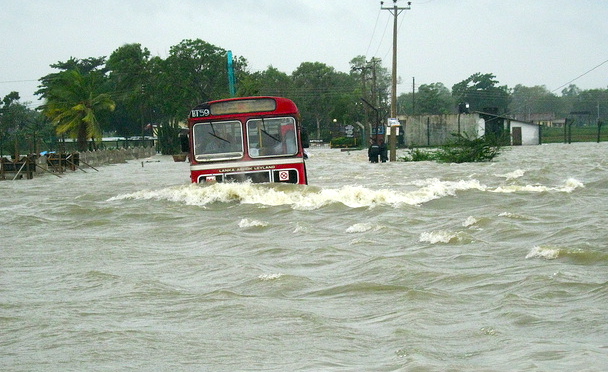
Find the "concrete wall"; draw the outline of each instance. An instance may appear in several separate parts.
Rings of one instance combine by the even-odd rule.
[[[88,164],[95,167],[96,166],[108,164],[124,163],[128,160],[150,157],[156,154],[156,147],[134,147],[132,148],[125,148],[109,150],[102,150],[82,152],[79,153],[80,159]]]
[[[462,114],[458,115],[453,114],[449,115],[433,115],[407,116],[399,119],[402,125],[405,123],[404,133],[406,146],[439,146],[444,145],[450,142],[454,139],[453,135],[458,133],[465,134],[472,138],[483,135],[485,121],[480,118],[478,114]]]
[[[402,125],[404,125],[405,137],[405,145],[414,147],[423,146],[441,146],[451,142],[454,138],[452,134],[460,133],[471,138],[476,138],[484,135],[486,129],[485,120],[477,113],[467,114],[404,116],[399,118]],[[522,135],[522,145],[538,145],[540,133],[538,125],[519,121],[506,119],[504,126],[512,134],[513,127],[521,127]]]

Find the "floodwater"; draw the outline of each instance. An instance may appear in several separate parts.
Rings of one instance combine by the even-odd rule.
[[[345,152],[313,147],[307,163],[310,185],[215,184],[202,186],[189,184],[188,165],[161,156],[55,177],[49,174],[30,180],[0,182],[0,366],[3,371],[511,371],[602,371],[608,364],[608,143],[566,144],[508,148],[492,163],[442,164],[430,162],[369,164],[364,151]]]

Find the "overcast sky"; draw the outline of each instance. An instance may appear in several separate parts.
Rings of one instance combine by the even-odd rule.
[[[264,70],[270,65],[290,75],[302,62],[322,62],[342,72],[349,72],[349,60],[359,55],[382,58],[384,67],[391,68],[392,50],[392,15],[375,0],[104,0],[91,1],[70,0],[0,0],[0,98],[12,91],[19,91],[22,102],[38,100],[34,94],[39,78],[54,71],[49,65],[67,59],[107,56],[126,43],[139,43],[153,54],[166,59],[170,48],[185,39],[201,39],[247,59],[251,71]],[[512,87],[518,84],[528,86],[543,85],[557,94],[571,81],[581,89],[608,88],[608,2],[601,0],[413,0],[410,10],[403,11],[398,18],[398,74],[402,80],[398,87],[399,93],[412,91],[412,77],[417,85],[441,82],[449,88],[477,72],[494,74],[501,85]],[[407,7],[407,0],[397,0],[397,6]],[[386,0],[384,6],[393,6],[392,0]]]

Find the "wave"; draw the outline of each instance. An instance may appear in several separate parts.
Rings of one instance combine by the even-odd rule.
[[[470,216],[461,224],[465,227],[470,227],[475,225],[479,222],[478,219],[477,219],[472,216]]]
[[[266,274],[261,274],[257,277],[262,281],[269,281],[276,280],[282,277],[284,275],[281,273],[268,273]]]
[[[542,185],[514,185],[500,186],[490,191],[498,193],[530,192],[540,193],[553,191],[570,193],[579,188],[583,188],[586,186],[581,182],[573,178],[569,178],[562,186],[555,187],[551,187]]]
[[[574,248],[568,248],[552,246],[534,246],[524,258],[529,259],[538,258],[547,260],[566,259],[579,264],[605,264],[608,260],[608,253],[592,249]]]
[[[239,222],[238,226],[241,228],[261,227],[267,227],[268,223],[266,222],[244,218]]]
[[[531,251],[526,255],[525,259],[536,258],[542,258],[547,260],[551,260],[555,259],[559,257],[560,249],[553,247],[544,247],[536,246],[531,249]]]
[[[500,186],[493,189],[474,179],[454,181],[443,181],[436,178],[413,181],[406,185],[418,187],[410,191],[395,190],[390,188],[374,189],[362,186],[350,185],[335,188],[322,188],[311,186],[277,184],[221,183],[206,185],[190,184],[156,190],[144,190],[112,197],[107,201],[136,200],[162,200],[204,207],[216,203],[229,203],[254,204],[268,206],[278,206],[285,205],[297,210],[314,210],[330,205],[341,204],[350,208],[373,208],[379,206],[389,206],[397,208],[404,206],[417,206],[443,197],[454,196],[458,192],[470,190],[505,193],[520,192],[538,192],[553,191],[570,192],[585,185],[574,179],[569,179],[563,186],[553,187],[535,185],[519,186]]]
[[[495,174],[496,177],[503,177],[507,179],[505,180],[511,180],[523,177],[525,173],[525,171],[520,169],[518,169],[511,172],[504,174]]]
[[[269,206],[290,205],[295,209],[304,210],[313,210],[329,205],[338,203],[351,208],[373,207],[383,205],[397,207],[405,205],[415,206],[442,197],[454,195],[458,191],[473,189],[483,190],[484,186],[480,185],[477,180],[452,182],[448,181],[431,180],[426,182],[417,190],[406,192],[389,189],[374,190],[363,186],[344,186],[337,188],[326,188],[322,189],[310,186],[254,184],[250,183],[220,183],[209,185],[201,185],[191,184],[157,190],[143,190],[132,193],[119,195],[108,199],[108,201],[135,200],[163,200],[183,203],[187,205],[207,206],[213,203],[226,203],[257,204]]]
[[[366,232],[371,230],[376,231],[382,230],[382,226],[374,225],[370,223],[355,223],[347,228],[346,231],[348,233],[361,233]]]
[[[438,230],[440,231],[423,232],[420,234],[419,239],[420,242],[426,242],[431,244],[446,243],[455,243],[464,242],[468,240],[468,238],[466,234],[462,232],[458,232],[443,230]]]

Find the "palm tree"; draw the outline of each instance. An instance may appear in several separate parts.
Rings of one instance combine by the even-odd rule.
[[[67,134],[72,138],[76,138],[79,151],[87,151],[87,139],[101,139],[102,133],[98,116],[105,111],[113,111],[116,105],[110,95],[102,92],[104,77],[100,71],[92,71],[83,75],[77,68],[60,72],[55,75],[50,85],[45,93],[46,103],[42,106],[43,112],[54,124],[58,135]]]

